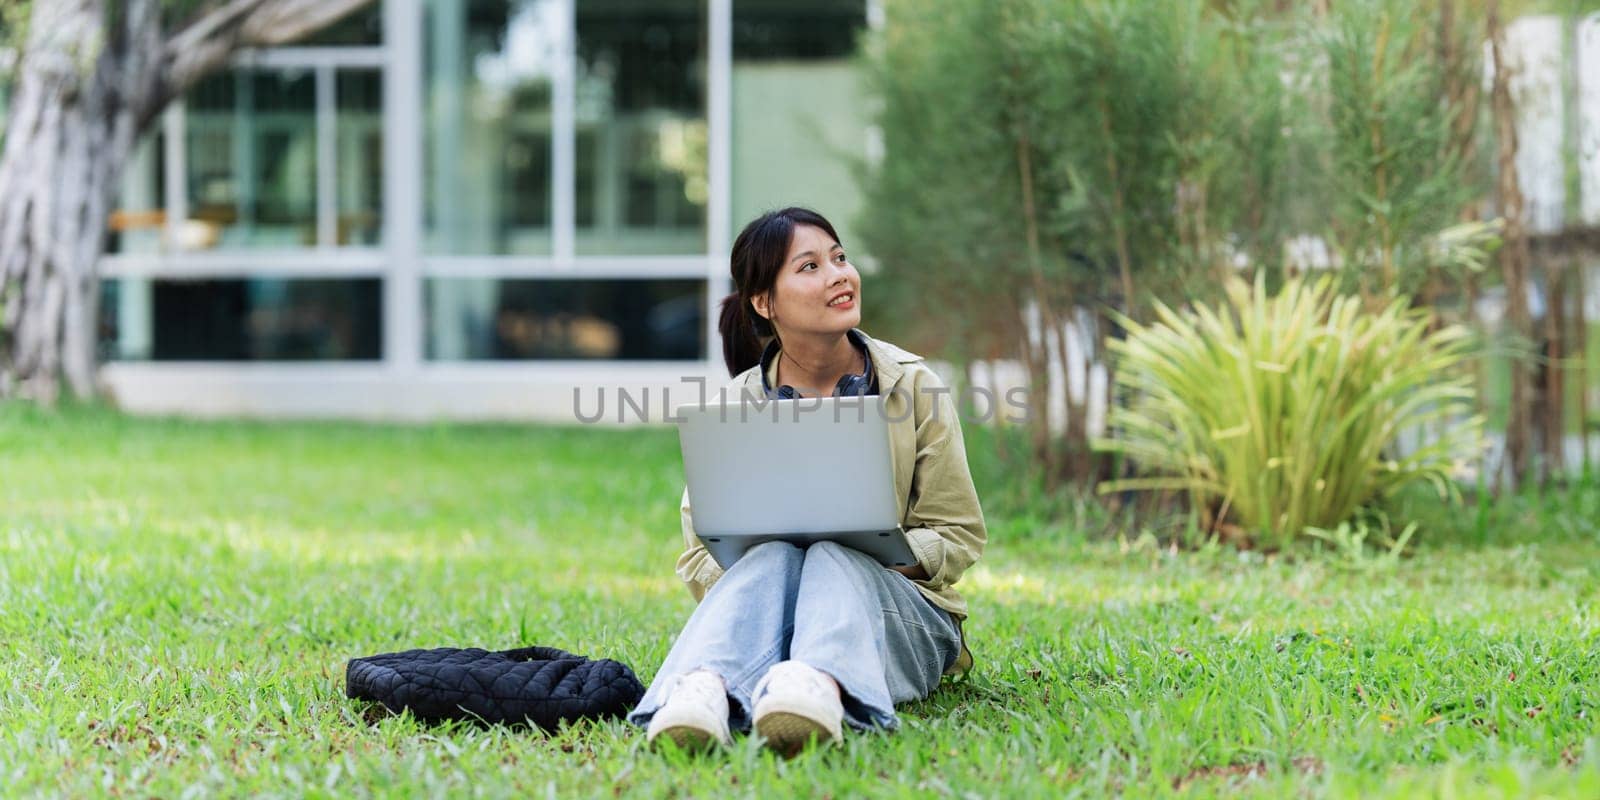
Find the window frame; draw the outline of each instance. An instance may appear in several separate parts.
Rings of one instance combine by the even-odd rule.
[[[389,375],[442,376],[538,371],[543,374],[605,375],[633,369],[720,370],[716,305],[731,288],[726,259],[731,237],[729,217],[732,41],[732,0],[705,0],[706,48],[706,103],[708,196],[704,224],[705,252],[673,255],[579,255],[576,251],[576,3],[581,0],[553,0],[559,21],[558,52],[551,85],[551,169],[552,253],[548,256],[430,254],[423,249],[423,126],[427,124],[423,94],[424,0],[382,0],[384,33],[382,45],[294,46],[242,52],[231,61],[233,68],[310,69],[317,79],[317,245],[276,249],[219,249],[105,254],[99,263],[102,276],[160,279],[216,277],[381,278],[383,340],[379,361],[281,362],[184,362],[184,370],[259,375],[281,366],[293,373],[347,369],[366,375],[376,366]],[[702,361],[429,361],[424,359],[423,286],[431,278],[498,278],[693,279],[705,281]],[[378,245],[335,245],[337,222],[337,151],[335,86],[339,69],[377,69],[382,77],[384,138],[381,236]],[[187,217],[186,104],[181,98],[164,111],[163,200],[169,242]],[[157,362],[110,362],[121,379],[168,369]]]

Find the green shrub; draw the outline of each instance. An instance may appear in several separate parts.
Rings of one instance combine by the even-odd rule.
[[[1336,295],[1329,280],[1289,280],[1278,295],[1269,297],[1259,276],[1253,287],[1235,278],[1227,287],[1228,302],[1215,309],[1197,303],[1185,314],[1158,304],[1153,325],[1124,320],[1129,336],[1112,344],[1121,404],[1110,414],[1111,438],[1098,446],[1125,454],[1141,475],[1104,484],[1100,490],[1173,489],[1187,491],[1193,508],[1215,519],[1234,519],[1267,546],[1282,547],[1310,527],[1332,530],[1362,507],[1415,481],[1428,481],[1447,497],[1457,496],[1452,477],[1481,452],[1482,419],[1473,413],[1473,390],[1463,367],[1469,333],[1456,326],[1434,329],[1432,315],[1398,298],[1374,314],[1357,297]],[[1420,434],[1403,455],[1396,443],[1402,432]]]

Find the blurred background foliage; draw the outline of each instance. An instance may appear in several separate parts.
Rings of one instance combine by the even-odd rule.
[[[886,0],[886,22],[862,42],[861,57],[875,100],[883,153],[864,170],[865,210],[855,225],[873,257],[877,322],[912,347],[953,355],[959,380],[973,386],[1028,385],[1036,413],[1023,425],[983,432],[995,461],[1019,476],[1014,501],[1080,513],[1092,488],[1109,479],[1122,488],[1181,475],[1187,440],[1169,417],[1166,438],[1146,429],[1138,456],[1129,451],[1126,410],[1145,401],[1149,390],[1118,372],[1132,328],[1146,335],[1158,302],[1173,309],[1172,325],[1211,303],[1216,324],[1189,330],[1222,350],[1295,274],[1326,274],[1330,291],[1365,315],[1339,324],[1371,326],[1398,308],[1429,332],[1460,325],[1472,334],[1417,382],[1466,387],[1466,398],[1442,398],[1424,427],[1391,432],[1366,462],[1347,465],[1360,475],[1446,440],[1458,444],[1488,421],[1487,437],[1437,476],[1471,492],[1564,481],[1589,469],[1590,368],[1584,273],[1600,265],[1591,230],[1577,218],[1577,136],[1564,141],[1568,228],[1530,232],[1516,191],[1516,142],[1495,132],[1516,126],[1516,60],[1497,70],[1509,23],[1528,14],[1557,15],[1568,39],[1600,2],[1173,0]],[[1099,505],[1100,512],[1186,515],[1192,528],[1219,511],[1261,534],[1277,527],[1180,492],[1116,493]],[[1183,378],[1194,387],[1240,379],[1196,358]],[[1393,358],[1396,354],[1310,348],[1305,359]],[[1242,278],[1268,290],[1223,304],[1223,287]],[[1384,493],[1373,488],[1338,516],[1375,509]],[[1575,99],[1577,60],[1568,52],[1561,90]],[[1288,454],[1264,450],[1238,463],[1246,470]],[[1365,443],[1317,441],[1297,446],[1367,450]],[[1298,480],[1346,484],[1348,476],[1325,471]],[[1398,394],[1371,413],[1394,415]],[[1324,391],[1314,380],[1284,391]],[[1301,397],[1289,405],[1314,409],[1316,398]],[[1239,486],[1256,475],[1218,476]],[[1380,337],[1366,336],[1370,347],[1393,349]],[[1292,440],[1258,430],[1262,442]]]

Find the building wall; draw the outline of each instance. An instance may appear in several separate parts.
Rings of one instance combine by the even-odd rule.
[[[766,210],[792,205],[813,207],[831,221],[848,249],[855,241],[853,226],[861,205],[856,167],[866,153],[868,123],[858,71],[846,61],[736,63],[733,72],[733,106],[734,110],[732,194],[733,223],[736,228]]]
[[[144,141],[126,173],[106,259],[101,322],[105,380],[121,407],[139,413],[400,419],[483,418],[576,421],[574,399],[649,389],[654,406],[698,380],[723,381],[712,306],[728,289],[726,251],[736,227],[763,207],[810,204],[847,226],[860,205],[846,158],[863,150],[867,136],[847,56],[866,21],[866,0],[386,0],[370,12],[304,45],[247,54],[176,104]]]

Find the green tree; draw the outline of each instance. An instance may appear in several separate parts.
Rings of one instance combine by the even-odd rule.
[[[1464,207],[1483,194],[1483,184],[1471,178],[1463,141],[1473,136],[1475,102],[1441,102],[1455,96],[1462,101],[1461,75],[1479,64],[1460,40],[1461,29],[1440,27],[1442,16],[1419,14],[1416,3],[1393,0],[1352,0],[1336,4],[1326,22],[1314,28],[1306,61],[1323,124],[1307,127],[1317,150],[1325,154],[1323,177],[1329,202],[1326,231],[1351,282],[1370,297],[1394,291],[1410,294],[1420,289],[1434,263],[1430,249],[1438,233],[1456,223]],[[1454,10],[1454,4],[1445,0],[1436,11]]]
[[[1253,97],[1236,87],[1242,79],[1266,85],[1263,66],[1237,73],[1238,64],[1253,64],[1251,34],[1197,1],[934,0],[890,3],[887,26],[867,43],[867,70],[877,97],[886,154],[866,180],[867,214],[858,226],[900,305],[897,318],[913,337],[961,357],[1014,358],[1026,368],[1036,403],[1032,419],[1033,446],[1050,479],[1094,477],[1107,467],[1090,447],[1089,396],[1068,387],[1091,385],[1082,371],[1103,360],[1104,342],[1117,328],[1106,312],[1117,308],[1139,317],[1143,298],[1175,291],[1197,270],[1220,270],[1228,262],[1223,233],[1242,213],[1223,189],[1269,178],[1229,168],[1247,162],[1237,148],[1259,142],[1229,133],[1237,117],[1270,123],[1282,112],[1282,92]],[[1053,425],[1043,406],[1052,393],[1066,398],[1065,416]],[[1087,361],[1069,361],[1069,338],[1088,351]],[[1273,214],[1258,193],[1257,218]],[[1271,134],[1263,152],[1282,150]],[[926,308],[954,309],[954,313],[927,314]]]

